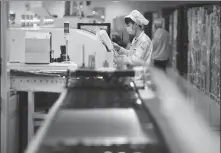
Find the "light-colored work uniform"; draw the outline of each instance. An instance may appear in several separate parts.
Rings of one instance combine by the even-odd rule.
[[[139,37],[135,37],[132,42],[129,50],[127,50],[123,48],[120,49],[119,53],[122,54],[126,55],[126,58],[124,59],[126,63],[137,66],[145,65],[150,63],[152,50],[152,43],[150,38],[143,32],[142,32]]]
[[[152,42],[153,44],[153,51],[152,58],[153,60],[164,61],[169,60],[171,54],[171,50],[170,46],[171,48],[169,41],[169,34],[165,29],[161,28],[159,28],[159,30],[158,28],[154,34]]]
[[[119,53],[124,54],[127,56],[124,59],[124,63],[133,65],[134,66],[138,66],[149,65],[151,60],[152,47],[152,43],[150,38],[143,32],[139,35],[140,36],[134,38],[132,42],[129,50],[127,50],[123,48],[120,49]],[[128,15],[124,18],[129,18],[139,25],[141,26],[148,25],[149,22],[139,11],[135,10]]]

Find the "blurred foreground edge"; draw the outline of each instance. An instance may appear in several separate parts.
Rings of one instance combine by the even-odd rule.
[[[150,111],[153,115],[159,127],[163,134],[168,146],[173,153],[220,153],[220,136],[214,133],[210,128],[208,124],[202,116],[194,110],[188,99],[185,96],[183,91],[191,89],[186,82],[184,82],[182,77],[178,75],[178,73],[171,69],[169,69],[166,74],[158,69],[150,68],[151,79],[156,87],[156,96],[158,100],[153,101],[146,104]]]

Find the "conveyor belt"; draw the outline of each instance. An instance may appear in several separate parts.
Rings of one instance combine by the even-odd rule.
[[[83,76],[69,84],[66,95],[61,99],[60,104],[52,118],[48,118],[48,126],[42,127],[37,135],[39,142],[37,142],[34,150],[31,149],[26,152],[33,153],[55,152],[59,151],[64,153],[69,152],[84,153],[88,152],[93,153],[104,153],[104,149],[115,150],[116,152],[129,150],[135,152],[133,151],[149,152],[149,151],[166,153],[168,151],[162,136],[159,131],[157,126],[147,109],[143,104],[134,83],[128,78],[123,79],[123,78],[108,79],[96,77],[89,78],[84,75]],[[43,133],[40,132],[45,128]],[[90,150],[92,146],[94,149]],[[104,74],[103,72],[98,74]],[[107,74],[111,74],[109,71]],[[79,151],[79,145],[81,146]]]
[[[61,70],[55,71],[57,70],[43,71],[25,71],[13,69],[11,69],[10,72],[12,76],[41,76],[48,77],[46,76],[51,77],[59,77],[66,76],[67,74],[67,70]]]
[[[99,77],[100,74],[105,74],[103,70],[98,76],[95,75],[91,77],[80,77],[76,78],[76,75],[65,75],[70,77],[68,88],[64,90],[61,88],[63,91],[59,99],[51,109],[45,122],[38,132],[35,138],[28,147],[27,153],[52,152],[74,152],[81,153],[88,152],[103,153],[108,150],[114,153],[118,151],[127,152],[162,152],[167,150],[169,144],[169,151],[173,153],[207,153],[209,152],[218,153],[220,149],[219,140],[209,131],[203,120],[199,118],[182,96],[182,94],[176,86],[171,81],[177,79],[172,77],[170,81],[165,77],[163,73],[152,73],[153,79],[157,84],[159,95],[153,99],[147,98],[144,105],[136,89],[135,84],[130,84],[131,80],[129,79],[115,77],[115,79],[111,78],[111,75],[106,75],[112,79],[107,79],[108,77]],[[73,143],[77,140],[63,139],[65,143],[57,143],[63,141],[50,141],[49,132],[48,132],[50,128],[54,128],[55,134],[62,134],[61,129],[56,128],[56,120],[62,117],[62,112],[76,112],[84,109],[95,111],[106,110],[117,110],[121,112],[124,111],[133,116],[132,119],[138,123],[136,127],[129,127],[135,131],[137,130],[143,133],[139,141],[140,145],[136,144],[136,147],[124,139],[111,139],[115,141],[110,141],[112,144],[117,143],[121,140],[121,145],[104,145],[100,146],[94,144],[89,141],[91,139],[84,139],[87,145],[80,143]],[[47,77],[43,76],[45,74],[58,72],[43,72],[37,73],[33,75],[48,79],[52,76]],[[146,94],[141,92],[142,98],[148,97]],[[113,125],[117,122],[113,120],[109,119]],[[189,134],[193,133],[198,135],[198,138]],[[98,145],[101,142],[107,142],[100,138]],[[23,72],[24,73],[20,76],[29,75],[29,73]],[[152,112],[157,120],[157,125],[155,120],[152,116]],[[72,119],[73,114],[66,118]],[[17,71],[14,75],[22,74]],[[139,140],[134,138],[129,141],[134,142],[133,140]],[[104,117],[100,111],[99,116]],[[205,144],[201,147],[197,146],[200,144]],[[126,110],[132,109],[133,113]],[[129,135],[132,133],[124,131]],[[151,113],[149,111],[146,107],[150,108]],[[185,134],[180,133],[181,129]],[[172,89],[172,91],[166,90],[164,89]],[[145,127],[150,130],[145,131]],[[120,119],[121,115],[116,116]],[[83,138],[79,139],[82,143]],[[88,117],[93,115],[84,115]],[[64,131],[68,133],[68,129]],[[76,79],[71,79],[75,76]],[[163,131],[163,137],[161,134]],[[166,141],[165,144],[164,137]]]

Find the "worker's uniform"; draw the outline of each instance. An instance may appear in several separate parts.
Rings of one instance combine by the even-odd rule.
[[[120,49],[119,53],[122,54],[126,55],[126,57],[124,59],[124,63],[126,63],[135,66],[140,66],[144,65],[149,64],[149,63],[151,59],[152,47],[152,43],[150,38],[143,32],[142,32],[139,37],[135,38],[134,38],[132,42],[129,50],[127,50],[123,48]]]
[[[161,28],[157,29],[153,37],[152,44],[153,42],[153,48],[152,59],[155,67],[159,68],[165,71],[168,64],[171,60],[171,47],[169,41],[169,33],[164,29]]]
[[[120,54],[124,54],[123,59],[121,59],[124,64],[128,64],[134,66],[144,66],[149,65],[150,61],[151,61],[152,45],[151,39],[143,32],[139,35],[140,36],[134,38],[130,46],[130,49],[128,50],[121,47],[121,48],[118,53]],[[125,17],[125,18],[129,18],[137,24],[141,26],[148,25],[149,21],[138,11],[137,10],[133,10],[130,14]],[[129,31],[128,32],[129,34]]]

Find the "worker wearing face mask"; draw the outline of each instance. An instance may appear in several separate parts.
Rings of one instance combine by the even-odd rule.
[[[135,10],[125,17],[125,22],[127,31],[129,34],[134,36],[129,50],[125,49],[122,47],[121,47],[115,43],[113,43],[114,49],[121,55],[120,57],[122,58],[117,58],[116,56],[115,63],[122,63],[126,65],[139,66],[147,65],[150,63],[152,50],[152,43],[150,38],[145,34],[143,29],[146,24],[147,26],[149,22],[139,11]]]

